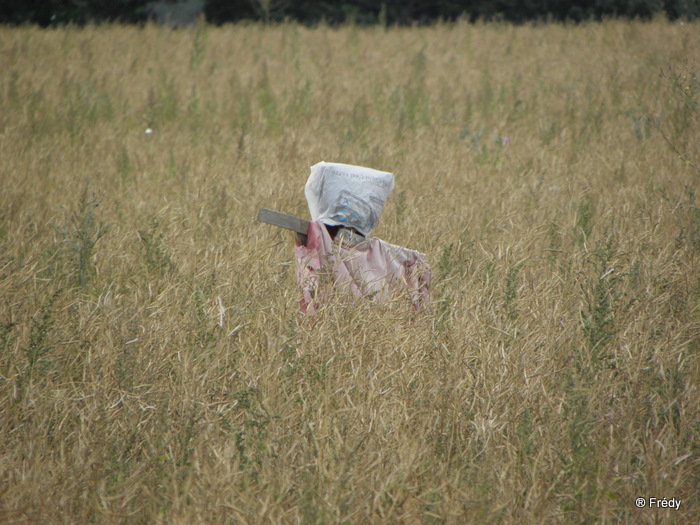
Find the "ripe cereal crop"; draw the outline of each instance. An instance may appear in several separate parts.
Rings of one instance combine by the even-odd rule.
[[[691,523],[700,516],[698,489],[700,305],[700,25],[656,20],[650,22],[514,25],[458,22],[407,28],[241,24],[216,27],[201,22],[191,29],[110,25],[49,29],[0,27],[0,521],[7,523],[506,523]],[[432,305],[420,313],[367,301],[332,304],[307,317],[300,316],[290,233],[254,221],[259,205],[307,218],[303,189],[311,165],[322,160],[361,165],[395,173],[395,186],[374,235],[425,253],[433,270]]]

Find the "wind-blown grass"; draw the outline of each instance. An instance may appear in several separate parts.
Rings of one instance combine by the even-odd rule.
[[[700,289],[700,154],[697,79],[700,37],[697,23],[656,22],[517,26],[461,23],[422,28],[357,28],[243,25],[173,30],[158,27],[0,28],[0,519],[5,522],[290,523],[689,523],[700,515],[698,496]],[[289,234],[253,221],[258,205],[306,217],[303,187],[311,165],[321,160],[359,164],[396,173],[396,188],[374,233],[390,242],[426,252],[434,271],[433,306],[419,314],[369,303],[340,304],[300,318]],[[637,497],[680,498],[680,510],[635,508]]]

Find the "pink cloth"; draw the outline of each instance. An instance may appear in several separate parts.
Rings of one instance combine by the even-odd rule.
[[[330,283],[334,289],[348,290],[354,297],[369,296],[374,300],[382,302],[398,295],[408,296],[415,310],[430,303],[429,285],[431,278],[430,268],[425,262],[425,255],[418,252],[390,244],[375,238],[370,238],[358,243],[344,241],[341,233],[336,240],[332,239],[325,225],[317,221],[310,224],[306,246],[295,243],[295,252],[297,267],[297,280],[302,293],[301,311],[311,313],[315,310],[315,305],[325,302],[329,297]]]

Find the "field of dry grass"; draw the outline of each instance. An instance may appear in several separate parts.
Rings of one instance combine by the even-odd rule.
[[[158,27],[0,28],[0,521],[7,523],[694,523],[700,515],[700,395],[698,391],[700,338],[700,83],[700,25],[656,21],[648,23],[607,22],[577,26],[441,25],[425,28],[205,26],[176,31]],[[307,318],[300,317],[290,234],[253,221],[259,205],[307,217],[303,188],[310,166],[321,160],[363,165],[396,173],[396,186],[375,233],[379,238],[425,252],[433,269],[433,306],[417,314],[366,302],[326,308]],[[638,497],[681,500],[680,509],[636,507]]]

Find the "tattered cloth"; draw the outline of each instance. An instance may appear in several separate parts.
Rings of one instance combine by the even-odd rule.
[[[407,296],[415,310],[430,304],[429,286],[431,278],[431,270],[425,262],[425,254],[390,244],[375,238],[365,239],[359,236],[339,234],[334,240],[326,226],[318,220],[310,223],[306,246],[295,243],[295,251],[298,283],[302,293],[301,308],[302,313],[312,313],[318,305],[328,300],[331,288],[347,290],[355,297],[371,297],[374,301],[385,302],[400,295]]]

